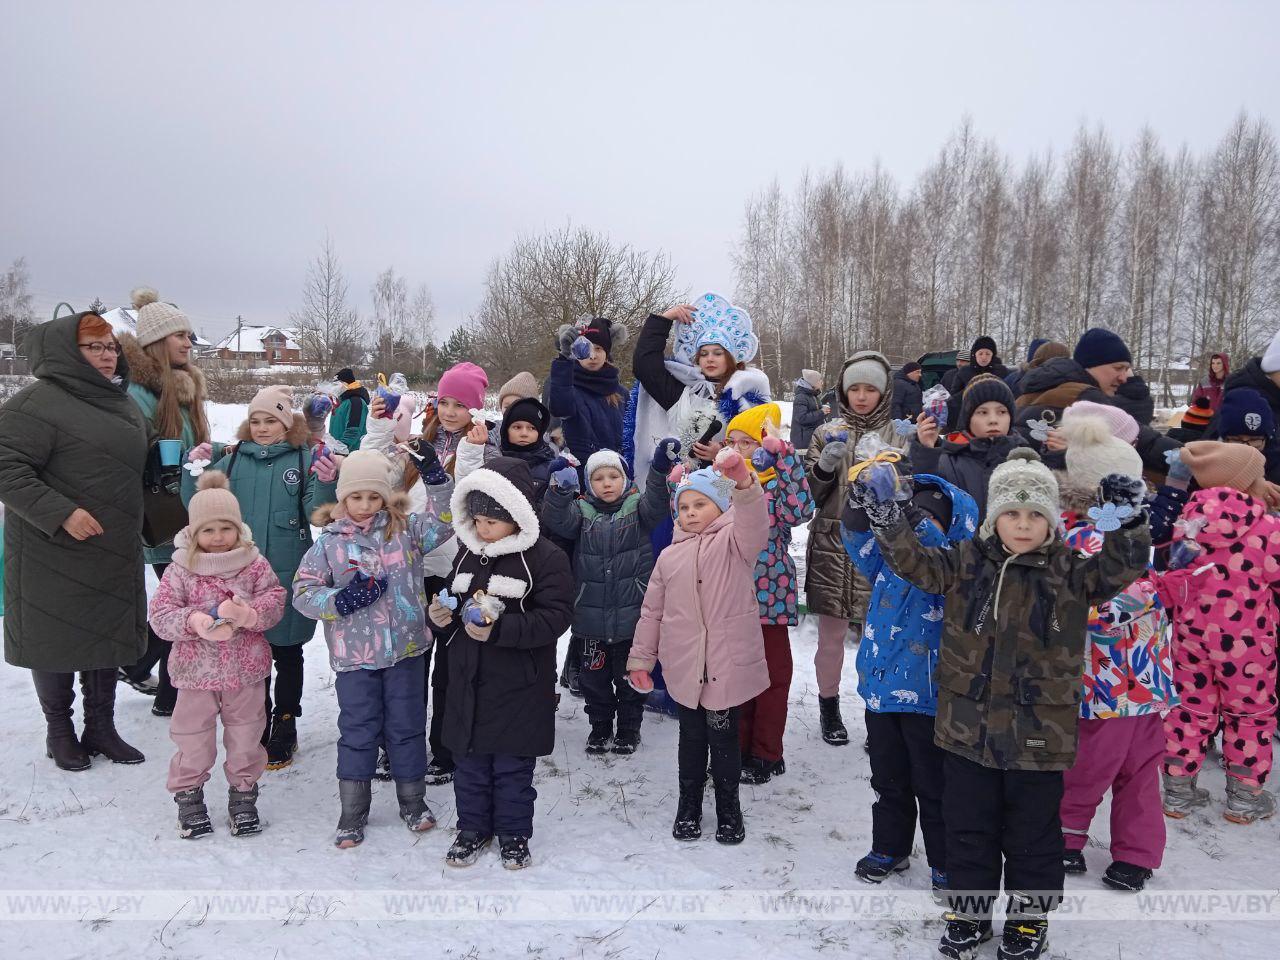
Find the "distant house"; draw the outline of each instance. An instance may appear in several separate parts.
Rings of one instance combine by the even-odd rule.
[[[123,332],[136,334],[136,311],[130,308],[120,307],[102,313],[103,318],[111,324],[114,333],[118,335]],[[193,334],[193,344],[197,354],[205,354],[213,347],[212,343],[197,334]]]
[[[214,346],[212,353],[220,359],[248,366],[259,365],[297,364],[302,362],[301,348],[295,337],[297,332],[292,329],[267,326],[243,326],[225,337]]]

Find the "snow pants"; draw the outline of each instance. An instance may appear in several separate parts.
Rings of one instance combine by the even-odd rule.
[[[371,781],[375,775],[379,745],[385,746],[389,758],[392,778],[400,783],[421,780],[426,774],[426,716],[424,695],[426,655],[403,659],[389,668],[340,671],[336,675],[335,686],[339,708],[337,756],[337,779]]]
[[[872,811],[872,848],[874,852],[896,857],[907,857],[912,851],[918,815],[929,867],[946,872],[946,832],[942,815],[944,751],[934,743],[934,716],[919,714],[866,711],[865,715],[871,771],[871,785],[875,795]]]
[[[591,639],[580,638],[582,653],[579,683],[585,702],[585,712],[593,724],[611,722],[617,717],[617,729],[637,731],[641,728],[645,695],[634,690],[626,680],[626,663],[631,647],[630,641],[609,644]]]
[[[485,836],[514,837],[532,837],[534,809],[537,794],[533,781],[536,758],[502,754],[471,754],[464,757],[455,757],[454,787],[458,829],[473,831]]]
[[[793,661],[790,643],[789,629],[786,625],[762,624],[765,655],[769,678],[769,687],[757,696],[741,705],[739,719],[739,745],[743,754],[774,762],[783,758],[783,738],[787,717],[789,691],[793,673]]]
[[[265,715],[262,685],[255,683],[235,690],[215,691],[179,689],[170,724],[170,737],[178,748],[170,763],[167,789],[174,793],[200,786],[208,781],[217,756],[217,720],[221,717],[223,727],[224,771],[229,786],[241,791],[248,791],[256,784],[266,767],[267,754],[260,741]]]

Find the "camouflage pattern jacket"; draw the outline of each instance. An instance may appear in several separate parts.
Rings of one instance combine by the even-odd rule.
[[[934,739],[944,749],[987,767],[1005,770],[1067,770],[1075,760],[1088,609],[1108,601],[1145,572],[1150,554],[1150,531],[1146,522],[1108,534],[1099,553],[1086,559],[1066,547],[1056,536],[1047,546],[1021,556],[1007,553],[997,536],[955,544],[951,550],[922,547],[908,523],[902,521],[876,534],[887,562],[903,578],[926,592],[948,595],[936,681],[939,692]]]

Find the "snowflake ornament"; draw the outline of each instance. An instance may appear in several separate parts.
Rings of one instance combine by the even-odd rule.
[[[209,465],[211,461],[207,459],[194,459],[189,461],[184,465],[184,469],[188,471],[192,477],[199,477]]]
[[[1087,512],[1097,530],[1106,533],[1120,529],[1123,523],[1135,515],[1135,509],[1129,505],[1119,505],[1109,502],[1098,506],[1089,508]]]
[[[1048,440],[1049,433],[1052,428],[1052,423],[1046,419],[1038,418],[1025,421],[1032,438],[1040,442],[1044,442]]]
[[[911,437],[915,435],[917,431],[917,425],[908,420],[904,419],[893,419],[892,424],[896,435],[900,437]]]

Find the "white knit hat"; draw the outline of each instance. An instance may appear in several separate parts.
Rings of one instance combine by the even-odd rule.
[[[617,452],[606,449],[601,449],[592,454],[587,460],[584,473],[588,481],[597,470],[606,467],[611,467],[617,469],[625,479],[627,474],[622,458]]]
[[[1048,520],[1051,530],[1057,527],[1060,517],[1060,505],[1058,484],[1051,470],[1042,463],[1037,453],[1030,448],[1020,447],[1010,452],[1005,462],[998,465],[993,471],[989,482],[987,512],[979,532],[980,537],[988,537],[994,532],[995,522],[999,515],[1010,510],[1030,509],[1039,513]]]
[[[1271,341],[1261,359],[1261,368],[1264,373],[1271,374],[1280,372],[1280,331],[1278,331]]]
[[[133,290],[131,294],[132,304],[137,312],[136,329],[136,338],[139,344],[144,347],[161,340],[173,333],[183,332],[190,334],[194,332],[191,323],[184,313],[171,304],[160,301],[158,293],[153,288],[140,287]]]
[[[364,491],[377,493],[386,501],[390,501],[392,494],[390,479],[392,463],[385,455],[377,451],[360,449],[350,454],[342,463],[337,482],[336,496],[340,502],[353,493]]]
[[[1073,489],[1086,493],[1093,491],[1104,476],[1118,474],[1138,478],[1142,477],[1143,467],[1141,458],[1133,446],[1116,436],[1110,421],[1102,415],[1077,413],[1063,418],[1060,430],[1068,444],[1065,456],[1068,481]],[[1068,409],[1068,413],[1075,409],[1074,405]]]

